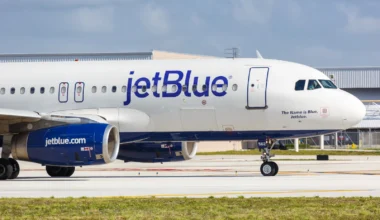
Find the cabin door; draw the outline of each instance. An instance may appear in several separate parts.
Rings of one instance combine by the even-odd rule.
[[[249,69],[248,83],[247,86],[247,104],[246,108],[249,109],[266,109],[267,107],[267,90],[268,82],[269,68],[267,67],[253,67]]]

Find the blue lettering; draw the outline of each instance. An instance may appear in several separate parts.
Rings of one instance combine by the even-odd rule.
[[[218,92],[218,88],[223,88],[223,84],[224,85],[228,86],[228,81],[226,77],[222,76],[220,76],[216,77],[212,82],[212,85],[216,85],[216,89],[217,88],[214,92],[214,89],[212,92],[214,95],[219,97],[224,96],[226,95],[226,91]],[[221,83],[217,84],[218,81],[223,81],[223,83]]]
[[[185,89],[184,93],[186,97],[191,97],[191,93],[189,91],[190,87],[189,83],[190,85],[190,82],[191,70],[188,70],[186,74],[185,82],[186,90]]]
[[[164,77],[160,77],[160,72],[156,72],[153,78],[149,79],[145,77],[137,78],[135,82],[133,79],[134,71],[130,71],[127,83],[126,96],[126,100],[122,103],[126,106],[130,104],[132,100],[132,93],[139,98],[145,98],[149,96],[149,90],[147,89],[152,89],[153,96],[157,98],[161,97],[178,97],[181,93],[183,88],[184,96],[188,97],[192,97],[191,90],[192,85],[190,85],[192,71],[190,70],[187,71],[185,77],[183,72],[178,70],[169,70],[165,72]],[[206,97],[210,96],[210,90],[212,91],[212,95],[219,97],[225,96],[228,93],[222,89],[224,86],[228,86],[228,79],[223,76],[218,76],[212,80],[211,77],[206,75],[205,78],[204,84],[199,83],[199,77],[194,77],[193,79],[194,85],[197,85],[198,89],[193,91],[195,97]],[[163,80],[163,86],[167,87],[166,91],[162,91],[162,95],[157,91],[159,90],[158,86],[161,80]],[[184,78],[184,82],[182,81]],[[212,81],[210,85],[211,79]]]
[[[181,81],[183,77],[183,73],[180,71],[166,71],[165,74],[163,84],[167,86],[167,91],[164,91],[162,95],[162,97],[176,97],[180,95],[182,88],[180,81]],[[177,80],[169,80],[169,76],[171,75],[176,75],[178,76]],[[174,85],[177,87],[176,91],[172,92],[174,93],[169,93],[169,92]]]
[[[199,92],[198,89],[193,91],[195,96],[200,97],[204,96],[207,97],[209,96],[209,87],[210,77],[206,77],[206,81],[204,85],[201,85],[201,88],[202,92]],[[198,85],[198,78],[200,77],[194,77],[194,84],[197,85]],[[205,85],[205,89],[204,87]],[[198,87],[199,89],[199,86]]]
[[[153,91],[153,96],[156,97],[160,97],[160,94],[158,92],[158,83],[161,79],[160,75],[159,77],[160,73],[161,72],[156,72],[155,76],[152,78],[153,82],[153,86],[157,87],[156,88],[156,89],[157,90]]]
[[[124,101],[124,104],[125,106],[130,104],[131,100],[131,96],[132,78],[131,76],[128,80],[127,86],[126,97],[126,101]],[[134,71],[130,71],[130,75],[133,75],[134,73]]]
[[[150,82],[148,78],[142,77],[144,78],[139,78],[135,83],[136,88],[135,95],[139,98],[144,98],[150,95],[149,94],[146,90],[150,88]],[[145,85],[145,91],[142,92],[144,93],[139,93],[139,89],[143,89],[144,87]],[[146,82],[142,85],[140,85],[140,82]]]

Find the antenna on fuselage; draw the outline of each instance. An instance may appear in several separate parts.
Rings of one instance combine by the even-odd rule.
[[[256,50],[256,55],[258,59],[264,59],[258,50]]]

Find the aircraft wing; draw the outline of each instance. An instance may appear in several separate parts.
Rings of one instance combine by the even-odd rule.
[[[41,115],[36,112],[32,111],[24,110],[18,110],[12,109],[0,108],[0,121],[2,121],[8,124],[8,123],[27,122],[33,122],[37,121],[41,119]]]

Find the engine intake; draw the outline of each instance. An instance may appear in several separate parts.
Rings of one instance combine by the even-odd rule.
[[[24,133],[13,136],[11,144],[13,158],[20,160],[35,162],[45,165],[61,165],[74,166],[91,165],[109,163],[115,161],[119,152],[120,140],[118,129],[114,126],[107,124],[78,124],[61,126],[42,129],[27,133]]]
[[[121,145],[119,152],[118,159],[124,160],[126,162],[132,161],[135,162],[146,162],[150,163],[157,162],[169,162],[189,160],[194,158],[196,154],[198,145],[196,142],[184,142],[162,143],[147,143],[132,143]]]

